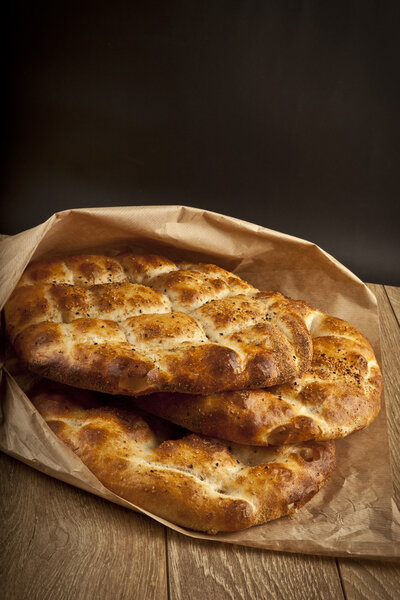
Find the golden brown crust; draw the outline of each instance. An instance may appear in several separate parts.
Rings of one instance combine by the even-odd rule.
[[[369,342],[354,328],[344,321],[312,309],[304,303],[298,304],[300,311],[308,324],[313,338],[313,357],[311,368],[293,382],[261,390],[233,391],[207,395],[153,394],[135,401],[138,406],[198,433],[227,439],[241,443],[261,445],[293,443],[313,439],[317,440],[338,439],[368,426],[379,412],[383,381],[379,367]]]
[[[109,399],[94,393],[46,382],[31,393],[32,402],[53,431],[72,449],[107,488],[136,505],[181,526],[210,533],[241,530],[294,512],[312,497],[326,481],[334,469],[334,442],[312,442],[266,449],[243,446],[180,431],[173,425],[133,408],[131,403],[116,402],[104,405]]]
[[[161,391],[208,394],[223,390],[257,388],[290,381],[308,368],[312,353],[311,338],[296,303],[290,303],[282,295],[262,293],[233,274],[213,265],[174,263],[166,258],[153,255],[142,256],[125,253],[114,258],[84,255],[35,263],[28,267],[6,305],[5,311],[8,334],[20,357],[30,369],[41,375],[67,384],[114,394],[138,395]]]

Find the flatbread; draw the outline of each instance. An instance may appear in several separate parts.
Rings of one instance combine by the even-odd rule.
[[[259,445],[284,444],[314,439],[319,440],[338,439],[369,426],[379,412],[383,381],[380,369],[368,340],[356,329],[343,320],[325,314],[311,307],[304,302],[296,302],[297,312],[302,315],[310,331],[313,341],[313,357],[310,369],[292,382],[263,390],[248,390],[205,395],[155,394],[134,401],[138,406],[198,433],[227,439],[240,443]],[[280,298],[281,305],[286,301]],[[294,302],[287,300],[292,307]]]
[[[311,337],[295,304],[283,302],[280,294],[266,295],[234,275],[214,265],[177,263],[160,256],[125,253],[113,258],[102,256],[77,256],[34,263],[28,267],[5,307],[6,325],[8,335],[18,354],[30,370],[44,377],[73,386],[115,394],[138,395],[161,391],[205,394],[228,390],[260,388],[292,380],[309,368],[312,351]]]
[[[139,507],[181,526],[214,534],[220,531],[236,531],[293,513],[310,500],[332,473],[335,462],[334,442],[313,442],[269,448],[258,448],[240,445],[185,432],[165,421],[133,408],[132,402],[114,401],[111,397],[55,384],[50,382],[45,382],[30,394],[31,400],[53,432],[75,452],[105,487]]]

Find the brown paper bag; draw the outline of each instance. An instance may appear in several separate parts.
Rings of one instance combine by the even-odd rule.
[[[371,342],[379,359],[379,327],[375,297],[361,281],[337,261],[314,244],[236,219],[202,210],[179,206],[136,207],[79,209],[58,213],[37,227],[4,240],[0,247],[0,305],[2,309],[29,261],[74,253],[107,253],[111,255],[123,250],[158,252],[170,257],[213,262],[236,273],[260,289],[280,291],[287,295],[305,300],[323,311],[345,319],[361,330]],[[393,501],[385,409],[368,429],[337,442],[337,468],[331,479],[313,499],[295,515],[236,533],[208,535],[185,530],[139,508],[108,491],[85,466],[75,454],[52,433],[13,378],[3,365],[0,437],[0,449],[45,473],[122,505],[145,514],[185,535],[274,550],[341,556],[393,558],[400,555],[400,524],[399,513]]]

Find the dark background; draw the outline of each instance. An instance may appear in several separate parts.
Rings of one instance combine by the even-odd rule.
[[[155,204],[185,204],[224,213],[316,242],[366,281],[400,284],[399,169],[399,2],[216,1],[144,2],[11,2],[3,10],[6,85],[3,93],[4,167],[0,232],[12,234],[34,226],[61,209],[80,207]]]

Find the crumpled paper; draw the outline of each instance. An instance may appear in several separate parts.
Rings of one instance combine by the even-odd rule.
[[[260,289],[277,290],[291,297],[304,299],[312,305],[328,313],[345,319],[358,328],[370,341],[379,360],[380,355],[378,315],[375,297],[356,276],[315,244],[236,219],[203,210],[181,206],[148,206],[67,210],[56,214],[39,226],[3,240],[0,245],[0,305],[2,309],[29,261],[79,253],[104,253],[112,255],[127,250],[165,254],[171,258],[212,262],[233,271]],[[337,468],[329,481],[312,500],[296,514],[240,532],[209,535],[183,529],[133,505],[106,489],[71,450],[54,435],[3,363],[0,433],[0,447],[4,452],[45,473],[119,504],[145,514],[171,528],[188,536],[273,550],[340,556],[392,559],[400,555],[400,517],[393,496],[385,408],[369,428],[337,442]]]

